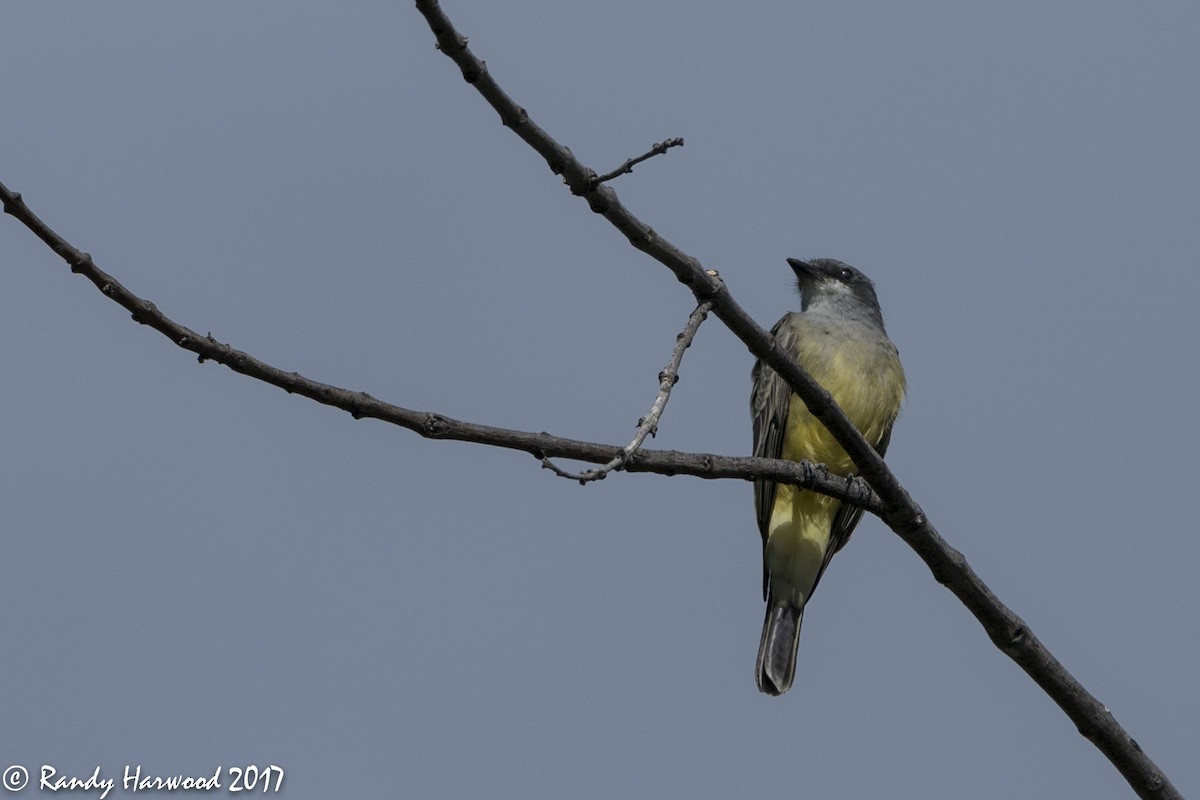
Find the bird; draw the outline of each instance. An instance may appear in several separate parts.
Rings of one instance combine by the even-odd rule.
[[[887,336],[874,284],[859,270],[836,259],[789,260],[801,299],[801,311],[786,314],[770,331],[778,347],[789,353],[812,378],[825,389],[881,457],[885,454],[907,387],[897,348]],[[756,685],[761,692],[777,696],[789,691],[794,681],[798,643],[805,608],[834,554],[844,547],[861,517],[862,509],[817,492],[766,480],[754,481],[756,519],[763,542],[763,594],[767,607],[756,665]],[[752,370],[751,410],[754,456],[824,464],[832,474],[848,477],[857,473],[856,466],[831,434],[773,369],[758,359]]]

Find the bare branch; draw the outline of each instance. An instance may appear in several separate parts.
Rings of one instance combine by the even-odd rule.
[[[578,473],[569,473],[556,466],[548,457],[543,459],[543,466],[558,476],[579,481],[581,485],[605,478],[609,472],[624,468],[628,461],[641,447],[647,437],[656,435],[658,422],[664,410],[672,389],[679,379],[678,369],[685,351],[690,345],[699,327],[711,309],[711,303],[701,303],[691,314],[683,331],[678,335],[669,363],[659,374],[660,389],[648,414],[639,420],[636,433],[632,441],[615,457],[600,467]]]
[[[493,80],[485,64],[467,48],[467,38],[458,32],[435,0],[418,0],[417,6],[437,38],[437,48],[458,65],[464,77],[499,114],[501,121],[544,158],[553,173],[561,176],[572,193],[583,197],[593,211],[604,216],[636,247],[667,267],[690,289],[698,302],[713,301],[713,312],[746,344],[751,353],[771,366],[804,401],[809,409],[834,435],[873,487],[900,518],[898,524],[910,525],[915,518],[924,517],[872,447],[833,402],[831,396],[805,373],[789,355],[776,348],[773,338],[744,311],[721,282],[712,277],[699,261],[663,238],[623,206],[612,187],[595,181],[597,174],[575,157],[571,150],[550,136]],[[887,494],[880,493],[880,485],[886,486]]]
[[[417,0],[417,8],[425,17],[443,53],[457,64],[465,78],[499,114],[502,121],[546,160],[554,174],[562,174],[566,185],[626,236],[632,245],[666,266],[691,290],[698,302],[713,301],[713,312],[755,355],[777,372],[835,437],[884,504],[883,520],[927,563],[937,581],[947,587],[976,617],[996,646],[1018,664],[1048,694],[1121,773],[1140,798],[1180,798],[1178,791],[1104,706],[1082,686],[1042,644],[1019,616],[999,601],[957,550],[947,544],[921,509],[828,394],[737,304],[725,286],[709,279],[699,261],[675,247],[624,207],[611,187],[595,180],[596,173],[537,125],[498,85],[435,0]]]
[[[680,136],[656,144],[647,152],[635,158],[630,159],[613,171],[594,177],[594,185],[598,185],[624,174],[632,173],[632,167],[657,155],[664,154],[669,148],[684,145],[684,140]]]
[[[297,373],[282,370],[206,335],[202,335],[169,319],[154,304],[135,295],[113,277],[97,267],[89,254],[77,250],[33,213],[20,195],[0,183],[0,198],[5,212],[20,221],[69,264],[73,272],[83,274],[104,294],[130,311],[135,321],[150,326],[182,348],[197,354],[200,362],[214,361],[242,374],[349,413],[356,419],[373,418],[414,431],[425,438],[464,441],[523,451],[539,459],[557,457],[602,464],[624,454],[620,447],[465,422],[432,412],[415,411],[378,400],[363,392],[357,392],[311,380]],[[821,465],[757,458],[742,458],[672,451],[641,450],[630,455],[623,469],[632,472],[650,472],[666,475],[688,475],[710,479],[768,479],[797,485],[848,501],[879,515],[883,507],[863,480],[830,475]]]

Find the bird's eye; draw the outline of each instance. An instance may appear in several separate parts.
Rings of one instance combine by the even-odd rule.
[[[844,267],[839,270],[839,278],[844,282],[850,282],[854,276],[854,272],[851,268]]]

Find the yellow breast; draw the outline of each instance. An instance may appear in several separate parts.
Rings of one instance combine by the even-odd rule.
[[[871,445],[877,445],[898,414],[905,391],[905,379],[895,346],[885,339],[871,340],[845,337],[838,332],[815,326],[800,319],[797,359],[817,382],[827,390]],[[827,430],[809,411],[799,397],[791,396],[782,457],[793,460],[807,460],[826,464],[833,473],[843,475],[855,474],[853,463]]]

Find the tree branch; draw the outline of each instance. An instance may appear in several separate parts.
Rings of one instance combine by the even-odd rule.
[[[505,93],[467,46],[467,39],[457,31],[436,0],[417,0],[417,8],[425,17],[442,52],[456,63],[464,77],[500,115],[501,121],[544,158],[554,173],[561,175],[573,194],[584,197],[593,211],[603,216],[635,246],[671,270],[700,302],[713,302],[713,312],[759,358],[775,370],[841,444],[884,505],[883,519],[928,565],[937,581],[947,587],[970,610],[999,649],[1015,661],[1047,693],[1122,774],[1140,798],[1181,798],[1169,780],[1097,699],[1090,694],[1041,643],[1020,617],[1000,602],[967,563],[964,556],[945,542],[920,508],[824,389],[815,383],[734,300],[724,284],[708,278],[700,262],[660,236],[622,205],[612,187],[596,181],[596,173],[530,119],[526,111]]]
[[[664,154],[669,148],[683,145],[684,141],[680,136],[653,145],[649,151],[637,157],[629,159],[616,169],[594,178],[595,184],[603,183],[625,174],[630,174],[634,166],[657,155]]]
[[[130,311],[133,319],[160,332],[178,346],[197,354],[199,361],[215,361],[239,373],[350,413],[355,419],[374,418],[415,432],[426,438],[470,442],[523,451],[539,459],[558,457],[602,464],[623,457],[625,451],[620,447],[460,421],[437,413],[411,410],[381,401],[364,392],[357,392],[308,379],[296,372],[288,372],[174,322],[149,301],[134,294],[113,277],[99,268],[88,253],[77,250],[31,211],[21,196],[0,183],[4,212],[16,218],[69,264],[72,271],[84,275],[105,295]],[[802,486],[861,506],[879,515],[883,506],[863,480],[832,475],[821,465],[781,460],[655,450],[640,450],[629,454],[623,469],[630,472],[649,472],[671,476],[686,475],[710,479],[768,479]]]
[[[678,335],[670,360],[663,371],[659,373],[660,389],[648,414],[638,421],[636,433],[632,441],[613,458],[599,468],[577,473],[569,473],[559,468],[548,458],[543,458],[543,465],[560,477],[577,480],[582,484],[603,479],[609,472],[623,468],[641,447],[647,437],[656,435],[658,422],[661,417],[673,388],[679,378],[678,370],[685,352],[711,308],[711,303],[701,303],[691,314],[683,331]]]

